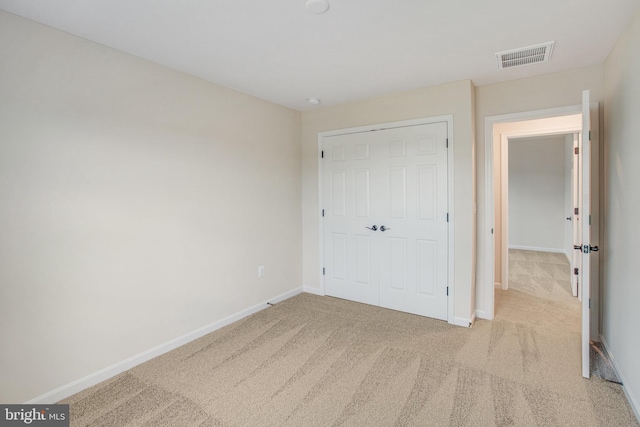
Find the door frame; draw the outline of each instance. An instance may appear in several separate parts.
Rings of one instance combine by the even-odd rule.
[[[318,195],[319,251],[319,271],[320,295],[326,295],[323,269],[324,264],[324,223],[322,214],[324,207],[324,194],[323,147],[323,141],[326,137],[374,131],[443,122],[447,123],[448,146],[447,155],[447,210],[449,214],[448,239],[448,260],[447,283],[449,290],[447,305],[447,323],[456,324],[454,313],[455,287],[454,274],[455,270],[454,259],[454,231],[455,227],[454,198],[454,154],[453,115],[438,116],[368,125],[331,130],[318,133],[317,153],[318,163]],[[459,326],[469,327],[468,322]]]
[[[490,320],[494,318],[495,310],[495,271],[495,236],[492,231],[496,225],[494,207],[495,200],[494,193],[495,178],[494,173],[494,125],[542,119],[548,119],[565,116],[582,114],[582,104],[575,105],[485,117],[485,225],[487,232],[487,238],[484,246],[485,256],[485,288],[482,293],[485,310],[482,317]],[[600,223],[599,182],[599,168],[592,167],[591,187],[592,193],[592,213],[594,229],[592,235],[593,244],[598,245],[601,233]],[[596,274],[592,275],[591,297],[592,301],[591,312],[591,326],[590,339],[599,340],[599,301],[601,269]],[[590,109],[592,136],[592,164],[599,164],[600,159],[599,126],[599,102],[590,102]],[[552,129],[545,129],[550,133],[571,133],[571,130],[563,131],[559,126]],[[597,252],[595,258],[592,263],[592,267],[599,268],[599,258]],[[546,130],[541,127],[535,134],[543,134]]]

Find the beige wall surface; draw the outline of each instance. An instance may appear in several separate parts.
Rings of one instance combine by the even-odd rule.
[[[474,183],[473,168],[474,139],[473,106],[473,86],[469,80],[375,98],[333,107],[322,108],[302,113],[302,164],[303,218],[303,282],[306,290],[319,292],[321,288],[320,242],[319,237],[320,216],[318,170],[318,132],[421,118],[453,114],[454,190],[455,195],[454,242],[455,273],[454,282],[454,314],[460,321],[469,320],[473,309],[471,298],[473,294],[473,187]]]
[[[0,250],[0,403],[21,403],[301,286],[300,113],[186,75],[0,11]],[[257,279],[257,266],[265,265],[265,278]]]
[[[605,238],[601,254],[605,259],[602,330],[603,336],[622,376],[622,381],[638,416],[640,419],[640,365],[638,356],[640,352],[640,342],[638,338],[640,327],[639,307],[640,291],[638,276],[635,269],[640,258],[640,228],[637,224],[640,216],[640,192],[637,187],[640,180],[640,146],[639,142],[640,128],[640,39],[640,8],[605,62],[605,201],[607,208],[605,219]]]
[[[489,308],[486,299],[494,283],[486,283],[486,257],[495,255],[486,253],[485,247],[491,235],[486,216],[486,186],[491,184],[486,182],[486,144],[493,141],[485,141],[485,119],[488,117],[570,106],[581,104],[583,90],[589,89],[591,93],[591,102],[602,102],[604,96],[603,65],[596,66],[564,72],[476,87],[476,129],[477,151],[476,161],[477,169],[476,173],[478,194],[477,241],[478,252],[477,263],[476,309],[478,313],[486,313]],[[500,228],[499,217],[495,224],[496,231]],[[499,241],[498,235],[495,240]]]
[[[526,248],[538,248],[544,250],[564,252],[564,232],[568,222],[564,218],[572,212],[565,209],[566,199],[571,197],[571,192],[567,195],[565,190],[566,166],[566,157],[572,157],[565,144],[566,135],[510,139],[508,145],[509,168],[508,172],[509,192],[509,234],[508,245]]]

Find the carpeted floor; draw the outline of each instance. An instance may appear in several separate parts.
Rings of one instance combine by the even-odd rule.
[[[496,290],[496,318],[492,321],[478,320],[470,330],[439,321],[328,297],[301,294],[150,361],[64,401],[71,404],[71,424],[77,426],[512,426],[639,426],[619,385],[595,378],[587,381],[580,376],[580,308],[561,298],[553,298],[558,292],[555,282],[543,292],[528,286],[520,290],[515,280],[509,291]]]
[[[565,255],[561,253],[541,252],[509,249],[509,288],[527,293],[535,297],[548,299],[576,306],[578,311],[580,310],[579,300],[572,296],[570,277],[570,265]],[[577,322],[581,322],[578,317]]]
[[[568,311],[575,314],[575,318],[571,323],[579,326],[581,313],[579,300],[572,296],[570,280],[570,265],[564,254],[510,249],[509,254],[509,277],[510,289],[528,293],[535,297],[548,299],[565,303]],[[620,382],[600,342],[591,342],[590,355],[590,365],[591,375],[616,383]]]

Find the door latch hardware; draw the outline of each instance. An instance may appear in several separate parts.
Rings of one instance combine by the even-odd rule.
[[[364,227],[366,228],[373,231],[377,231],[378,229],[376,225],[371,226],[373,227]]]
[[[383,225],[380,227],[380,231],[383,232],[387,230],[390,230],[390,228],[388,228]]]
[[[581,250],[584,254],[588,254],[591,252],[597,252],[599,251],[599,247],[598,246],[584,245],[574,245],[574,249],[579,250]]]

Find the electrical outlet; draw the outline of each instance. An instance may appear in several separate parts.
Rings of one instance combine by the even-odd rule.
[[[258,278],[260,278],[264,277],[265,273],[265,267],[263,266],[259,266],[258,269]]]

